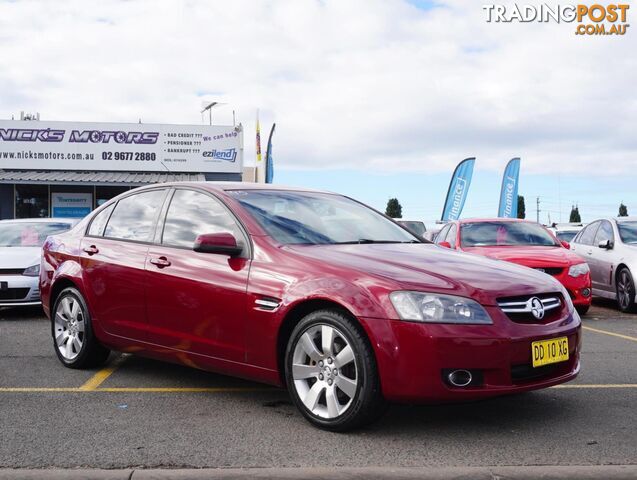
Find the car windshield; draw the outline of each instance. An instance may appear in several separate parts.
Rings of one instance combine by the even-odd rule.
[[[619,232],[622,242],[629,244],[637,244],[637,222],[617,222]]]
[[[65,223],[37,222],[0,222],[0,247],[41,247],[46,239],[47,236],[69,230],[72,225]]]
[[[306,192],[282,191],[260,191],[239,190],[227,192],[237,199],[245,209],[249,212],[268,234],[282,244],[348,244],[371,243],[420,243],[421,241],[379,213],[355,201],[340,195]]]
[[[461,225],[461,244],[465,247],[492,246],[556,246],[557,244],[555,240],[543,227],[538,224],[526,222],[510,222],[491,221],[487,222],[477,222],[465,223]]]
[[[556,237],[560,240],[562,241],[571,242],[578,232],[579,231],[557,231],[556,233]]]

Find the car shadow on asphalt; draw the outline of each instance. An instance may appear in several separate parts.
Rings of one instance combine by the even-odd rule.
[[[30,306],[28,307],[0,307],[0,321],[24,321],[25,319],[32,320],[47,320],[41,307],[42,306]]]
[[[554,390],[542,390],[470,402],[433,405],[412,405],[394,404],[380,421],[367,428],[377,434],[394,435],[398,433],[406,434],[410,432],[421,433],[424,429],[440,432],[456,433],[474,430],[484,432],[490,429],[497,431],[504,429],[514,432],[519,429],[528,431],[529,425],[542,426],[567,423],[578,420],[578,399],[571,399],[564,401],[563,396]]]

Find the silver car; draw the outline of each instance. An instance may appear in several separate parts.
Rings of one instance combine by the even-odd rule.
[[[571,243],[571,248],[586,260],[590,268],[592,283],[593,295],[617,300],[620,311],[627,312],[635,310],[635,286],[634,275],[637,275],[637,217],[612,217],[597,220],[589,224],[580,231]]]
[[[0,221],[0,306],[28,306],[41,304],[38,284],[41,255],[41,248],[47,236],[69,230],[79,221],[75,219],[57,218],[35,218],[33,219],[7,220]]]

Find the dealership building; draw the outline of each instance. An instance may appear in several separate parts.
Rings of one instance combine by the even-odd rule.
[[[139,186],[174,181],[232,181],[253,180],[244,176],[243,159],[243,132],[241,126],[224,126],[64,122],[0,120],[0,219],[44,217],[81,217],[116,195]]]

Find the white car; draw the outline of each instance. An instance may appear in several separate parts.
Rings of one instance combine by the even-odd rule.
[[[635,274],[637,276],[637,217],[609,217],[593,221],[581,230],[571,243],[571,249],[584,258],[587,262],[590,268],[593,295],[616,300],[621,311],[626,312],[637,311]]]
[[[27,306],[40,304],[40,297],[38,284],[41,258],[41,248],[47,236],[69,230],[79,221],[75,219],[35,218],[36,219],[0,220],[0,307],[7,306]]]
[[[584,228],[584,224],[580,223],[554,223],[548,228],[560,241],[571,242],[576,235]]]

